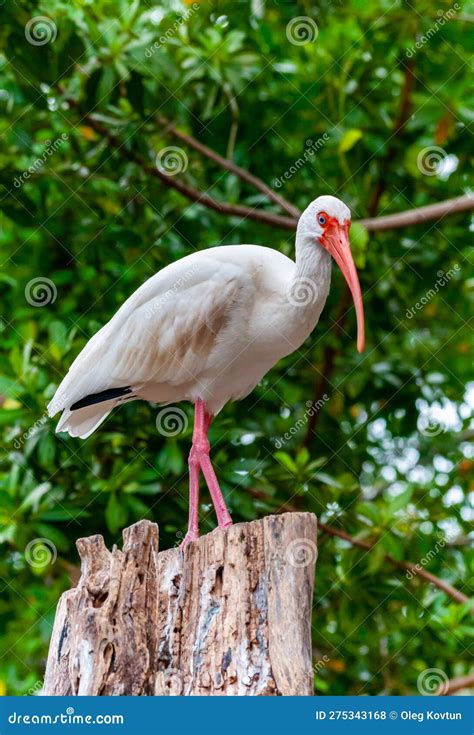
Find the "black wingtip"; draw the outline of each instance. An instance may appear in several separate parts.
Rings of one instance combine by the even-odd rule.
[[[115,388],[109,389],[93,394],[88,395],[73,404],[70,408],[71,411],[77,410],[85,407],[103,402],[109,400],[121,397],[128,394],[132,393],[132,389],[129,387]]]

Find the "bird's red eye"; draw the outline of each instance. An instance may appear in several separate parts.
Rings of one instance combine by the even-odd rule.
[[[321,213],[320,214],[319,213],[317,217],[319,225],[325,225],[327,221],[327,217],[325,214]]]

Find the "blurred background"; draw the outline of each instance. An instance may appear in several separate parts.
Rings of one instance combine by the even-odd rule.
[[[159,522],[161,549],[179,544],[187,525],[187,462],[192,426],[191,406],[180,404],[179,422],[165,422],[159,407],[137,402],[115,411],[97,433],[84,441],[56,434],[44,408],[78,351],[145,279],[188,252],[224,243],[258,243],[294,255],[294,232],[257,213],[291,216],[267,196],[196,145],[195,140],[252,173],[300,211],[320,193],[336,194],[352,208],[354,220],[379,217],[466,195],[470,175],[468,69],[474,11],[465,3],[390,0],[197,2],[129,0],[10,0],[0,6],[0,257],[1,318],[0,397],[0,694],[39,693],[57,598],[79,577],[75,539],[100,532],[108,544],[121,543],[121,528],[143,517]],[[335,270],[330,296],[318,327],[301,350],[279,363],[247,400],[226,407],[212,427],[213,456],[234,521],[247,521],[275,512],[299,509],[316,513],[321,523],[312,627],[316,694],[429,694],[468,673],[469,495],[473,488],[471,315],[473,278],[469,265],[470,212],[461,211],[401,228],[380,230],[354,223],[351,234],[365,301],[367,349],[361,356],[355,350],[355,316],[340,273]],[[201,512],[203,533],[214,528],[214,516],[205,492]],[[194,200],[203,194],[228,206],[220,212]],[[233,206],[246,205],[252,214],[236,216]]]

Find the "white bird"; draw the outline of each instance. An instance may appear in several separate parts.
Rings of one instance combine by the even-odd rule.
[[[273,249],[255,245],[220,246],[193,253],[169,265],[150,278],[130,296],[109,322],[94,335],[73,363],[48,406],[49,416],[63,412],[55,431],[67,431],[71,436],[85,438],[92,434],[118,404],[138,399],[162,404],[186,400],[195,405],[194,429],[189,460],[189,524],[184,544],[198,538],[199,477],[202,470],[215,508],[219,527],[227,528],[232,522],[210,460],[207,434],[211,420],[227,402],[246,397],[277,361],[298,349],[317,324],[329,291],[332,256],[341,269],[351,291],[356,309],[359,351],[364,350],[364,315],[359,283],[349,244],[350,209],[334,196],[321,196],[310,204],[299,219],[296,237],[296,262]]]

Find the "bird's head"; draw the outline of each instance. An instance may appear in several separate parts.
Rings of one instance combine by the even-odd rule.
[[[349,208],[339,199],[328,194],[317,198],[308,206],[301,216],[298,225],[298,233],[309,246],[317,244],[323,247],[334,259],[341,270],[352,294],[357,317],[357,348],[359,352],[363,351],[365,346],[364,315],[362,299],[359,281],[350,247],[349,234],[351,223],[351,214]]]

